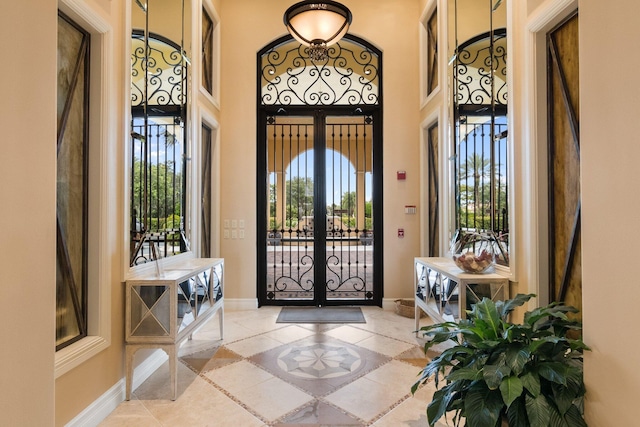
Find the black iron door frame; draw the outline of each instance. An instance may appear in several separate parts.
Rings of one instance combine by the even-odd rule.
[[[312,300],[281,300],[267,297],[267,260],[268,208],[268,178],[267,127],[270,120],[279,115],[314,117],[314,203],[316,207],[314,214],[314,259],[326,262],[327,213],[325,208],[326,202],[326,118],[334,116],[371,116],[373,126],[372,145],[373,154],[372,159],[374,172],[372,178],[373,230],[382,230],[383,219],[382,208],[382,122],[381,109],[377,106],[356,107],[352,106],[335,106],[322,108],[310,106],[290,106],[275,108],[261,107],[258,112],[257,141],[257,255],[258,272],[257,289],[259,306],[266,305],[373,305],[382,306],[383,288],[383,233],[377,232],[372,234],[373,254],[373,293],[365,299],[350,300],[328,299],[326,285],[326,268],[314,268],[314,284],[323,284],[322,291],[318,286],[314,287],[314,296]]]

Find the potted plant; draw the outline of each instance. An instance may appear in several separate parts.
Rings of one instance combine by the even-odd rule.
[[[583,351],[589,349],[578,336],[581,330],[581,323],[566,315],[579,311],[573,307],[555,303],[527,312],[521,324],[511,323],[507,320],[510,313],[536,295],[518,294],[513,300],[495,302],[485,298],[467,311],[467,319],[426,326],[420,329],[429,340],[425,345],[425,352],[433,345],[449,341],[454,344],[428,363],[411,389],[413,393],[432,377],[437,389],[426,409],[430,427],[447,412],[452,411],[454,425],[459,426],[464,418],[466,427],[496,427],[502,425],[513,427],[525,427],[586,426],[583,416],[583,399],[585,392],[583,380]],[[438,387],[444,378],[445,386]]]

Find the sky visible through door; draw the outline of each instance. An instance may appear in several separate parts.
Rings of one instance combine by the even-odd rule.
[[[349,191],[353,191],[356,180],[356,174],[355,169],[349,160],[343,155],[331,149],[327,149],[326,154],[327,172],[333,171],[333,174],[328,173],[326,177],[326,198],[327,204],[335,203],[338,204],[342,199],[343,194]],[[293,158],[286,170],[286,176],[288,180],[293,176],[310,177],[314,176],[314,156],[313,149]],[[365,200],[371,201],[372,191],[372,176],[368,171],[365,175]],[[270,179],[270,184],[275,185],[275,177],[273,174]]]

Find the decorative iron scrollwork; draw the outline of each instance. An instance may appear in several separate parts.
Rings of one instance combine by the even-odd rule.
[[[145,42],[142,34],[134,33],[132,37],[132,88],[132,107],[143,106],[145,102],[145,85],[144,80],[145,68],[148,67],[148,77],[147,90],[148,105],[158,105],[167,106],[184,104],[186,93],[186,66],[183,62],[183,57],[180,51],[180,47],[169,41],[164,39],[149,38],[149,47],[148,64],[146,63]],[[167,45],[173,50],[166,50]]]
[[[321,62],[313,62],[309,57],[308,48],[291,39],[270,49],[263,54],[261,60],[261,105],[377,105],[379,101],[379,59],[377,54],[368,48],[346,38],[328,49],[328,59]]]
[[[314,260],[312,256],[308,255],[304,255],[300,258],[297,266],[292,266],[291,259],[285,268],[285,262],[282,258],[282,274],[278,275],[274,273],[274,278],[278,277],[271,286],[267,294],[267,299],[276,299],[278,294],[287,292],[291,293],[302,292],[312,292],[314,289],[313,274]],[[272,268],[277,268],[275,263]],[[297,274],[293,273],[295,269]],[[288,275],[284,272],[287,271]]]
[[[343,291],[359,292],[363,292],[367,290],[365,279],[366,275],[366,263],[359,267],[359,262],[356,258],[354,270],[352,271],[351,261],[347,261],[347,272],[345,275],[343,261],[339,256],[332,255],[327,258],[327,276],[326,287],[328,292],[336,292],[344,288]]]
[[[455,64],[456,88],[456,100],[458,105],[492,105],[492,91],[493,91],[495,104],[507,106],[507,81],[506,74],[507,70],[506,59],[507,54],[506,45],[506,30],[495,30],[493,37],[493,45],[490,39],[490,34],[483,34],[459,46]],[[493,59],[491,53],[493,47]],[[493,68],[493,80],[492,77],[492,66]]]

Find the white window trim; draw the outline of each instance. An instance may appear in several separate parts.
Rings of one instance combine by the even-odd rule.
[[[111,283],[112,279],[108,253],[115,247],[114,234],[108,231],[116,224],[109,218],[117,218],[115,207],[109,208],[109,201],[116,198],[109,180],[115,166],[111,154],[119,151],[114,147],[110,147],[116,143],[112,130],[115,117],[112,113],[113,100],[114,74],[111,70],[113,62],[113,31],[108,22],[82,0],[60,0],[58,6],[60,10],[72,18],[91,34],[91,56],[90,109],[91,107],[89,146],[90,164],[95,165],[96,171],[90,175],[89,198],[95,197],[96,204],[90,208],[89,219],[90,224],[88,278],[88,336],[56,352],[55,359],[54,376],[57,378],[109,347],[111,343]]]
[[[193,36],[194,44],[197,48],[193,50],[198,53],[197,57],[192,58],[197,69],[202,71],[202,8],[206,10],[213,22],[213,38],[212,45],[213,50],[212,65],[212,93],[208,92],[203,85],[202,72],[197,73],[196,81],[199,92],[216,108],[220,109],[220,101],[219,97],[220,91],[220,19],[216,10],[210,0],[202,0],[193,8],[194,20],[197,24],[193,26],[195,33]]]

